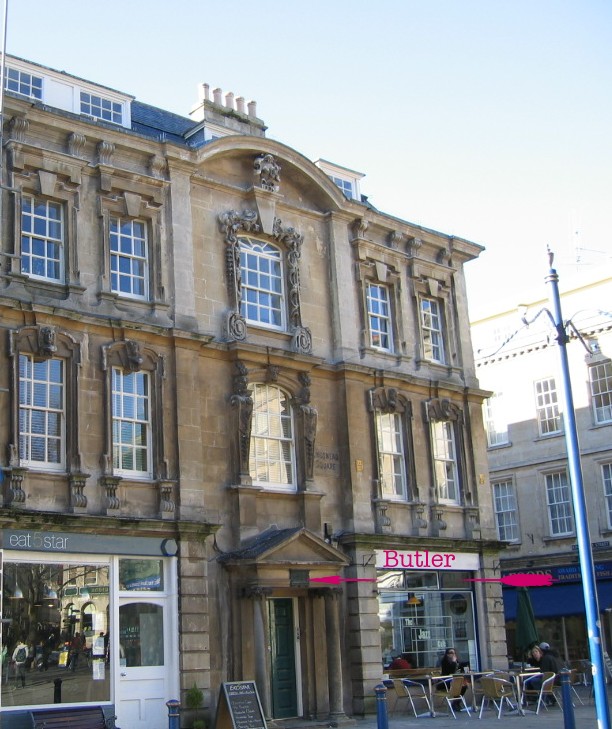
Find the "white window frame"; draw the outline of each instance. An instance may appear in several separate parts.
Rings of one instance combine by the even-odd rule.
[[[279,331],[286,331],[284,263],[283,252],[277,247],[267,242],[241,236],[239,240],[240,250],[241,285],[241,314],[249,324]],[[254,258],[257,267],[249,267],[249,258]],[[275,281],[278,286],[278,291],[272,286]]]
[[[62,203],[24,193],[22,197],[21,216],[21,273],[33,279],[58,283],[63,283],[65,278],[65,238],[64,207]],[[44,268],[44,274],[33,272],[35,262],[40,265],[41,261]],[[57,268],[58,276],[53,276],[48,275],[49,263]],[[57,247],[57,256],[48,255],[53,246]],[[50,213],[52,208],[59,213],[58,217],[53,217]],[[44,215],[39,210],[44,205]],[[30,265],[26,271],[26,263]]]
[[[406,449],[402,416],[396,412],[387,413],[377,412],[375,416],[379,469],[380,494],[382,498],[406,501],[408,490],[406,467]]]
[[[446,364],[444,341],[444,329],[442,315],[442,308],[439,300],[431,297],[421,296],[419,300],[419,306],[421,329],[421,339],[424,359],[440,364]]]
[[[534,390],[539,436],[546,436],[561,434],[561,419],[559,408],[555,378],[551,377],[547,377],[534,382]]]
[[[123,126],[124,111],[123,104],[101,95],[92,93],[91,91],[80,90],[79,95],[79,105],[80,113],[91,118]]]
[[[253,409],[249,461],[249,469],[253,483],[268,489],[295,492],[297,487],[295,448],[295,426],[290,396],[277,386],[265,383],[254,383],[252,392]]]
[[[149,241],[147,221],[112,215],[109,218],[110,283],[110,291],[118,296],[140,300],[149,300]],[[143,293],[134,292],[136,282],[142,282]],[[131,283],[128,291],[121,290],[122,280]],[[142,266],[142,272],[138,271],[138,266]],[[139,246],[143,248],[143,252],[138,251]],[[142,235],[138,229],[142,228]]]
[[[22,352],[19,356],[19,458],[22,466],[40,470],[61,471],[65,469],[66,435],[66,361],[60,358],[38,358],[34,354]],[[42,440],[44,447],[45,458],[33,458],[32,441]],[[52,441],[58,445],[58,459],[49,461],[49,447]],[[52,378],[50,369],[55,366],[60,366],[59,378]],[[51,432],[50,421],[59,421],[55,433]],[[47,370],[44,377],[35,371],[43,366]]]
[[[612,529],[612,463],[601,464],[602,476],[602,481],[606,506],[608,528]]]
[[[488,446],[492,447],[509,444],[508,422],[505,410],[505,399],[504,394],[500,392],[496,392],[484,401],[484,417]]]
[[[133,479],[149,479],[152,475],[152,423],[151,419],[152,399],[152,383],[151,374],[146,371],[129,372],[120,367],[113,366],[111,373],[111,430],[113,473]],[[123,457],[131,453],[133,465],[137,463],[137,453],[144,454],[144,468],[130,468],[124,467]],[[131,438],[118,437],[116,430],[121,434],[124,428],[132,433]],[[136,436],[137,429],[144,430],[144,438]],[[129,387],[125,386],[130,383],[134,383]]]
[[[595,424],[612,423],[612,361],[609,360],[604,362],[599,363],[589,366],[589,378],[592,404]]]
[[[545,476],[546,498],[550,533],[554,537],[572,536],[575,530],[569,479],[566,470],[546,473]]]
[[[387,352],[394,352],[393,335],[393,326],[390,288],[386,285],[369,281],[366,285],[366,298],[369,328],[370,346],[375,349]]]
[[[43,99],[43,77],[31,73],[27,71],[10,66],[7,66],[5,70],[4,89],[24,97],[35,99],[39,101]],[[18,88],[10,88],[15,85]]]
[[[460,504],[460,484],[459,467],[457,455],[457,442],[454,421],[440,420],[431,423],[431,432],[434,469],[434,477],[436,486],[437,500],[441,503]]]
[[[499,481],[492,484],[493,502],[498,537],[501,541],[508,542],[516,542],[520,541],[520,535],[518,517],[518,510],[515,485],[511,479]]]

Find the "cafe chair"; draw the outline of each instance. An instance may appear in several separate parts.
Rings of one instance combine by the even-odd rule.
[[[431,704],[425,688],[423,684],[407,679],[393,679],[392,681],[396,694],[396,700],[393,707],[394,712],[401,700],[408,700],[415,718],[431,715]],[[418,713],[415,703],[420,701],[427,710]]]
[[[459,703],[460,707],[459,711],[466,711],[469,716],[471,716],[470,710],[466,702],[462,691],[465,685],[465,675],[455,675],[451,680],[446,683],[447,690],[444,695],[452,716],[456,719],[455,709]]]
[[[531,698],[536,700],[536,706],[535,713],[538,714],[542,705],[548,711],[548,705],[558,704],[557,696],[555,694],[555,686],[554,684],[556,676],[555,672],[545,672],[539,676],[528,677],[524,679],[522,695],[526,701]],[[532,682],[541,677],[541,685],[537,687],[531,687]]]
[[[482,677],[480,682],[482,691],[482,698],[479,715],[481,720],[484,707],[492,702],[498,711],[498,720],[501,716],[504,704],[505,702],[512,711],[516,708],[513,702],[515,698],[514,686],[510,681],[494,676],[488,675]]]

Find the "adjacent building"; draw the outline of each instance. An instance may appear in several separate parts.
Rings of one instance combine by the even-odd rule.
[[[8,56],[4,112],[0,301],[0,463],[4,479],[0,522],[3,556],[3,726],[10,727],[38,706],[99,704],[124,727],[158,729],[167,725],[165,702],[195,685],[204,690],[205,710],[213,718],[222,681],[256,680],[266,718],[334,719],[374,710],[374,689],[392,655],[408,650],[417,666],[434,665],[446,645],[455,644],[472,666],[505,666],[506,650],[500,586],[469,580],[499,576],[499,549],[488,482],[482,404],[470,339],[463,266],[482,252],[478,245],[380,213],[358,191],[362,174],[319,159],[315,164],[282,143],[268,139],[254,102],[201,85],[199,101],[187,117],[149,106],[124,93],[18,58]],[[17,687],[10,655],[19,638],[29,643],[31,661],[24,688]]]
[[[490,478],[498,537],[509,546],[501,554],[502,572],[539,572],[553,574],[553,586],[530,589],[541,638],[555,645],[568,660],[588,658],[587,635],[561,404],[560,356],[547,300],[534,300],[522,305],[519,309],[500,311],[473,323],[472,330],[479,381],[493,393],[485,402]],[[560,271],[562,309],[570,338],[567,348],[582,465],[585,496],[596,576],[603,635],[608,646],[612,645],[612,350],[611,277],[603,275],[579,282]],[[514,654],[515,589],[504,589],[509,649]],[[546,294],[543,276],[542,294]],[[573,282],[564,286],[564,278]]]

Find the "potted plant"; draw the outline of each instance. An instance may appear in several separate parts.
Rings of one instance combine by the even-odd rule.
[[[202,690],[198,688],[195,683],[186,693],[186,700],[187,708],[194,711],[195,714],[195,718],[192,724],[192,729],[206,729],[206,721],[202,718],[198,718],[198,713],[202,706],[204,697]]]

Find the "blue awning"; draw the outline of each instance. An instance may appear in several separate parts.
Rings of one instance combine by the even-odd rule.
[[[548,587],[537,587],[529,588],[529,593],[536,619],[574,615],[585,613],[584,597],[581,583],[554,585]],[[607,608],[612,608],[612,581],[598,581],[597,586],[599,608],[600,612]],[[517,590],[513,588],[505,588],[503,592],[505,617],[506,621],[515,620],[516,616]]]

